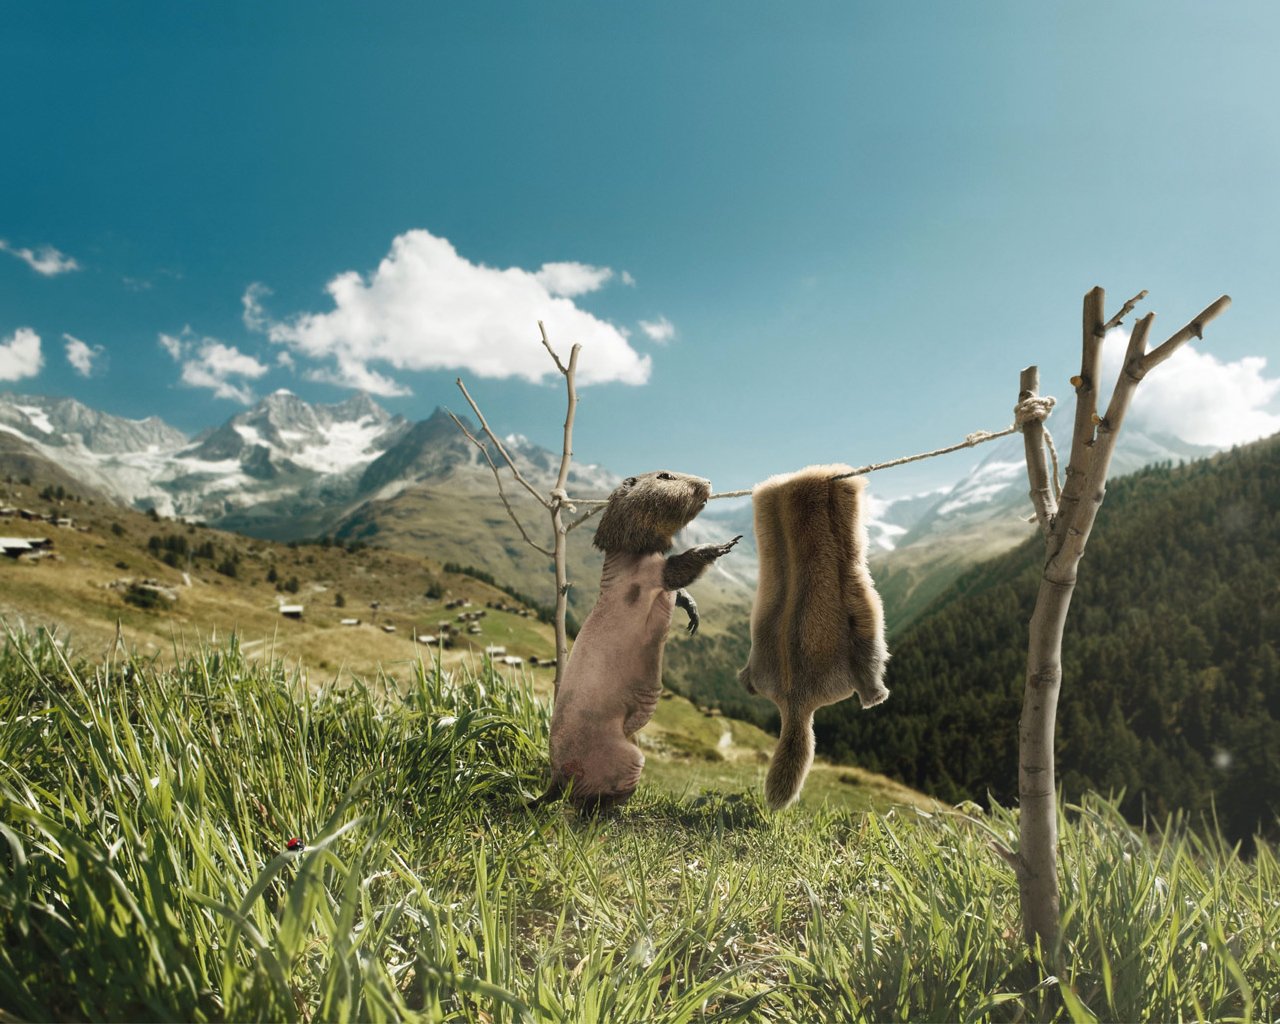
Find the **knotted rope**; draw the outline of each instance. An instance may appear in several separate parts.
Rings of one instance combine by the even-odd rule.
[[[1015,422],[1013,430],[1023,431],[1028,422],[1038,421],[1043,425],[1056,403],[1056,399],[1051,396],[1033,395],[1019,401],[1014,408]],[[1061,498],[1061,489],[1058,454],[1050,432],[1047,427],[1042,427],[1044,441],[1049,453],[1053,469],[1053,483],[1056,500]]]

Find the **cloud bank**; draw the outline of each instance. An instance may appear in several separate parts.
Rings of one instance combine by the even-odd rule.
[[[64,332],[65,352],[67,360],[79,375],[86,378],[92,375],[95,361],[103,352],[103,347],[99,345],[91,346],[82,340]]]
[[[1280,431],[1280,414],[1275,401],[1280,392],[1280,378],[1266,376],[1267,359],[1254,355],[1227,363],[1187,345],[1147,375],[1136,390],[1128,418],[1146,432],[1172,435],[1190,443],[1220,447],[1247,442]],[[1108,333],[1102,349],[1102,380],[1111,384],[1120,372],[1128,336],[1127,330],[1117,329]],[[1162,339],[1154,339],[1151,348]]]
[[[0,341],[0,381],[15,381],[36,376],[42,368],[41,340],[38,334],[30,328],[18,328],[11,336]]]
[[[229,399],[245,405],[252,404],[256,396],[245,381],[257,379],[268,373],[269,367],[253,357],[211,338],[195,338],[187,327],[180,336],[160,333],[159,342],[175,361],[181,363],[181,381],[188,386],[212,390],[216,397]]]
[[[0,252],[6,252],[25,262],[33,270],[43,276],[54,276],[80,269],[78,262],[50,245],[44,245],[35,250],[13,246],[6,239],[0,239]]]
[[[396,237],[388,254],[370,276],[350,270],[333,278],[326,287],[334,308],[325,312],[303,313],[284,321],[273,321],[263,310],[264,285],[252,284],[243,297],[245,323],[299,356],[325,364],[306,373],[311,378],[383,395],[407,394],[409,390],[381,369],[416,371],[451,369],[497,378],[519,377],[534,382],[558,373],[540,343],[537,321],[542,320],[554,345],[565,359],[572,343],[583,345],[578,382],[584,385],[609,381],[643,385],[650,376],[651,360],[632,349],[623,330],[579,308],[572,298],[600,289],[613,275],[613,270],[579,263],[548,263],[533,272],[516,267],[502,269],[469,262],[446,240],[415,229]]]

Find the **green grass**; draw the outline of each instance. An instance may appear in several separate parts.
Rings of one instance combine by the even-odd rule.
[[[1014,877],[988,846],[1017,829],[1012,812],[823,811],[768,815],[752,791],[674,795],[648,783],[614,816],[583,820],[558,807],[527,811],[522,802],[540,789],[548,722],[546,708],[530,691],[491,674],[424,670],[394,687],[381,680],[316,693],[279,666],[243,659],[236,643],[174,655],[176,669],[128,656],[82,665],[44,635],[11,638],[0,659],[0,1009],[20,1019],[676,1021],[1275,1019],[1280,1013],[1280,867],[1263,843],[1250,861],[1173,823],[1152,839],[1134,832],[1102,801],[1069,810],[1061,826],[1066,943],[1057,977],[1026,961],[1019,937]],[[291,835],[306,840],[302,851],[284,849]]]

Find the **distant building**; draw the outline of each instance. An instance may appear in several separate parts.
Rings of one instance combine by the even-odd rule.
[[[360,626],[361,620],[357,618],[344,618],[340,620],[340,625],[345,626]]]
[[[516,667],[523,665],[524,661],[521,657],[508,655],[503,657],[500,659],[502,663],[509,666]]]
[[[0,553],[8,557],[16,559],[37,552],[49,551],[53,546],[51,538],[38,538],[0,537]]]
[[[484,653],[491,658],[499,658],[506,655],[506,650],[505,646],[497,645],[491,645],[486,647]]]
[[[384,624],[381,629],[386,633],[396,633],[396,627],[391,624]]]
[[[415,638],[419,644],[428,645],[434,645],[438,643],[438,638],[433,635],[420,635]]]
[[[281,604],[279,610],[281,615],[292,619],[299,620],[303,617],[304,606],[300,605],[293,605]]]

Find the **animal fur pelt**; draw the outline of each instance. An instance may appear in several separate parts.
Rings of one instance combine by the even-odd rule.
[[[884,638],[883,608],[866,565],[866,530],[860,514],[864,478],[830,479],[852,469],[843,465],[821,465],[767,479],[753,489],[754,522],[759,561],[759,580],[751,618],[751,653],[738,677],[748,691],[766,696],[780,708],[781,732],[766,779],[766,798],[771,808],[780,809],[795,801],[812,764],[814,751],[813,716],[816,709],[858,694],[863,708],[881,703],[889,694],[882,680],[888,655]]]

